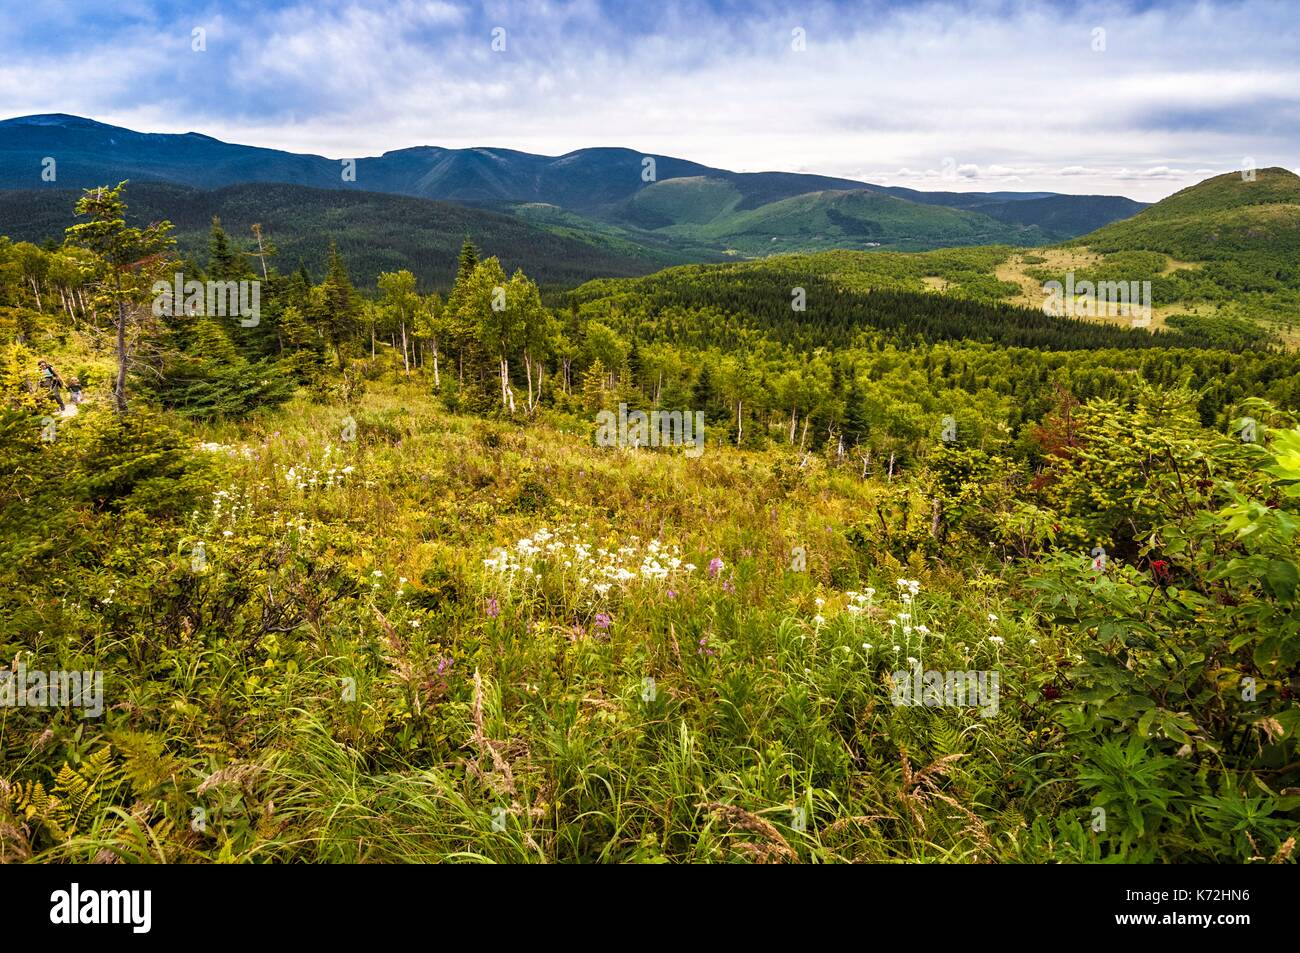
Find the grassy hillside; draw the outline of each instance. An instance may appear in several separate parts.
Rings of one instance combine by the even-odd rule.
[[[514,216],[556,234],[633,258],[657,263],[663,266],[696,262],[725,261],[725,254],[708,244],[677,241],[660,234],[640,228],[597,220],[547,203],[521,203],[501,207]]]
[[[1041,241],[1034,232],[1007,226],[979,214],[935,206],[925,206],[865,191],[831,191],[806,194],[776,202],[704,226],[702,233],[752,254],[759,253],[766,243],[768,250],[817,250],[834,247],[860,247],[870,244],[902,250],[919,250],[936,247],[1008,243],[1035,245]]]
[[[674,239],[704,244],[747,257],[835,248],[889,248],[903,250],[995,243],[1040,244],[1044,239],[1036,228],[1001,223],[980,214],[933,205],[923,205],[868,190],[836,190],[812,192],[753,206],[734,184],[721,179],[698,177],[661,181],[639,192],[618,214],[621,221]]]
[[[732,183],[720,179],[704,177],[686,177],[657,182],[638,192],[627,204],[620,217],[632,224],[645,229],[659,229],[677,225],[706,225],[731,212],[744,200],[744,196]]]
[[[1246,181],[1240,173],[1230,173],[1203,181],[1149,207],[1131,219],[1107,225],[1072,242],[1103,252],[1148,249],[1186,260],[1227,259],[1249,254],[1294,261],[1300,256],[1300,177],[1285,169],[1269,168],[1256,171],[1254,181]]]

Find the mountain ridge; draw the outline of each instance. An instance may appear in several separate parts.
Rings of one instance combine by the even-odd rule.
[[[1145,207],[1120,196],[1069,196],[1038,192],[931,193],[816,174],[773,171],[734,172],[671,156],[644,153],[618,146],[589,147],[551,157],[488,145],[459,149],[427,145],[404,147],[349,161],[228,142],[199,133],[144,133],[76,116],[54,113],[0,120],[0,189],[86,188],[112,181],[164,182],[204,189],[255,183],[281,183],[342,191],[369,191],[491,207],[508,212],[518,203],[545,203],[623,230],[628,241],[696,240],[696,236],[673,236],[672,229],[685,223],[673,220],[638,221],[628,210],[641,193],[665,182],[700,177],[727,183],[738,194],[732,211],[738,215],[803,195],[831,190],[866,192],[907,202],[910,215],[899,218],[892,233],[872,236],[873,244],[855,243],[852,235],[870,233],[872,222],[848,223],[847,229],[827,229],[821,208],[796,229],[798,248],[845,247],[917,247],[917,234],[929,235],[927,247],[944,247],[983,233],[990,239],[1029,246],[1069,238]],[[762,253],[757,241],[728,246],[725,227],[709,239],[711,252],[746,255]],[[945,217],[952,228],[937,235],[924,224],[934,218],[925,208],[945,207],[961,214]],[[54,183],[42,180],[47,156],[56,159]],[[1044,199],[1056,199],[1054,207],[1039,205]]]

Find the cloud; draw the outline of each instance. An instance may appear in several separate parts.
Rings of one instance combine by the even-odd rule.
[[[578,0],[465,4],[439,0],[213,0],[193,6],[174,0],[130,0],[112,7],[76,0],[52,10],[38,4],[0,40],[0,116],[62,110],[150,131],[198,131],[236,141],[344,158],[417,145],[494,146],[557,154],[592,145],[619,145],[745,171],[797,168],[870,181],[944,182],[943,189],[983,189],[996,182],[1041,191],[1125,192],[1149,200],[1192,183],[1203,169],[1234,169],[1249,155],[1260,165],[1295,165],[1300,136],[1300,26],[1286,4],[1270,0],[1056,3],[1044,5],[1010,0],[924,0],[904,4],[815,2],[798,8],[689,0],[642,5]],[[206,50],[192,51],[193,29],[206,29]],[[1106,29],[1105,52],[1093,51],[1093,29]],[[493,49],[493,30],[500,28],[505,48]],[[807,37],[802,52],[793,41],[796,27]]]
[[[1113,173],[1113,177],[1120,180],[1140,181],[1147,180],[1160,180],[1181,181],[1188,174],[1183,170],[1162,166],[1140,170],[1134,170],[1122,169]]]

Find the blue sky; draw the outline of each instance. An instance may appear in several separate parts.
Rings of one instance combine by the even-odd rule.
[[[1246,162],[1300,169],[1300,17],[1296,2],[997,2],[993,0],[887,3],[594,2],[460,3],[449,0],[350,0],[194,2],[171,0],[59,0],[30,4],[0,20],[0,117],[63,111],[150,132],[196,131],[233,141],[341,157],[363,156],[414,145],[499,146],[555,155],[585,146],[618,145],[743,171],[802,170],[930,190],[1039,190],[1120,194],[1150,200]],[[504,30],[505,50],[491,48],[496,28]],[[202,30],[205,49],[194,50],[194,30]]]

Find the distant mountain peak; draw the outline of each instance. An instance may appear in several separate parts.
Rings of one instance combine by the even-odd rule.
[[[93,127],[105,127],[105,124],[86,118],[64,113],[51,113],[16,117],[0,121],[0,126],[51,126],[92,128]]]

